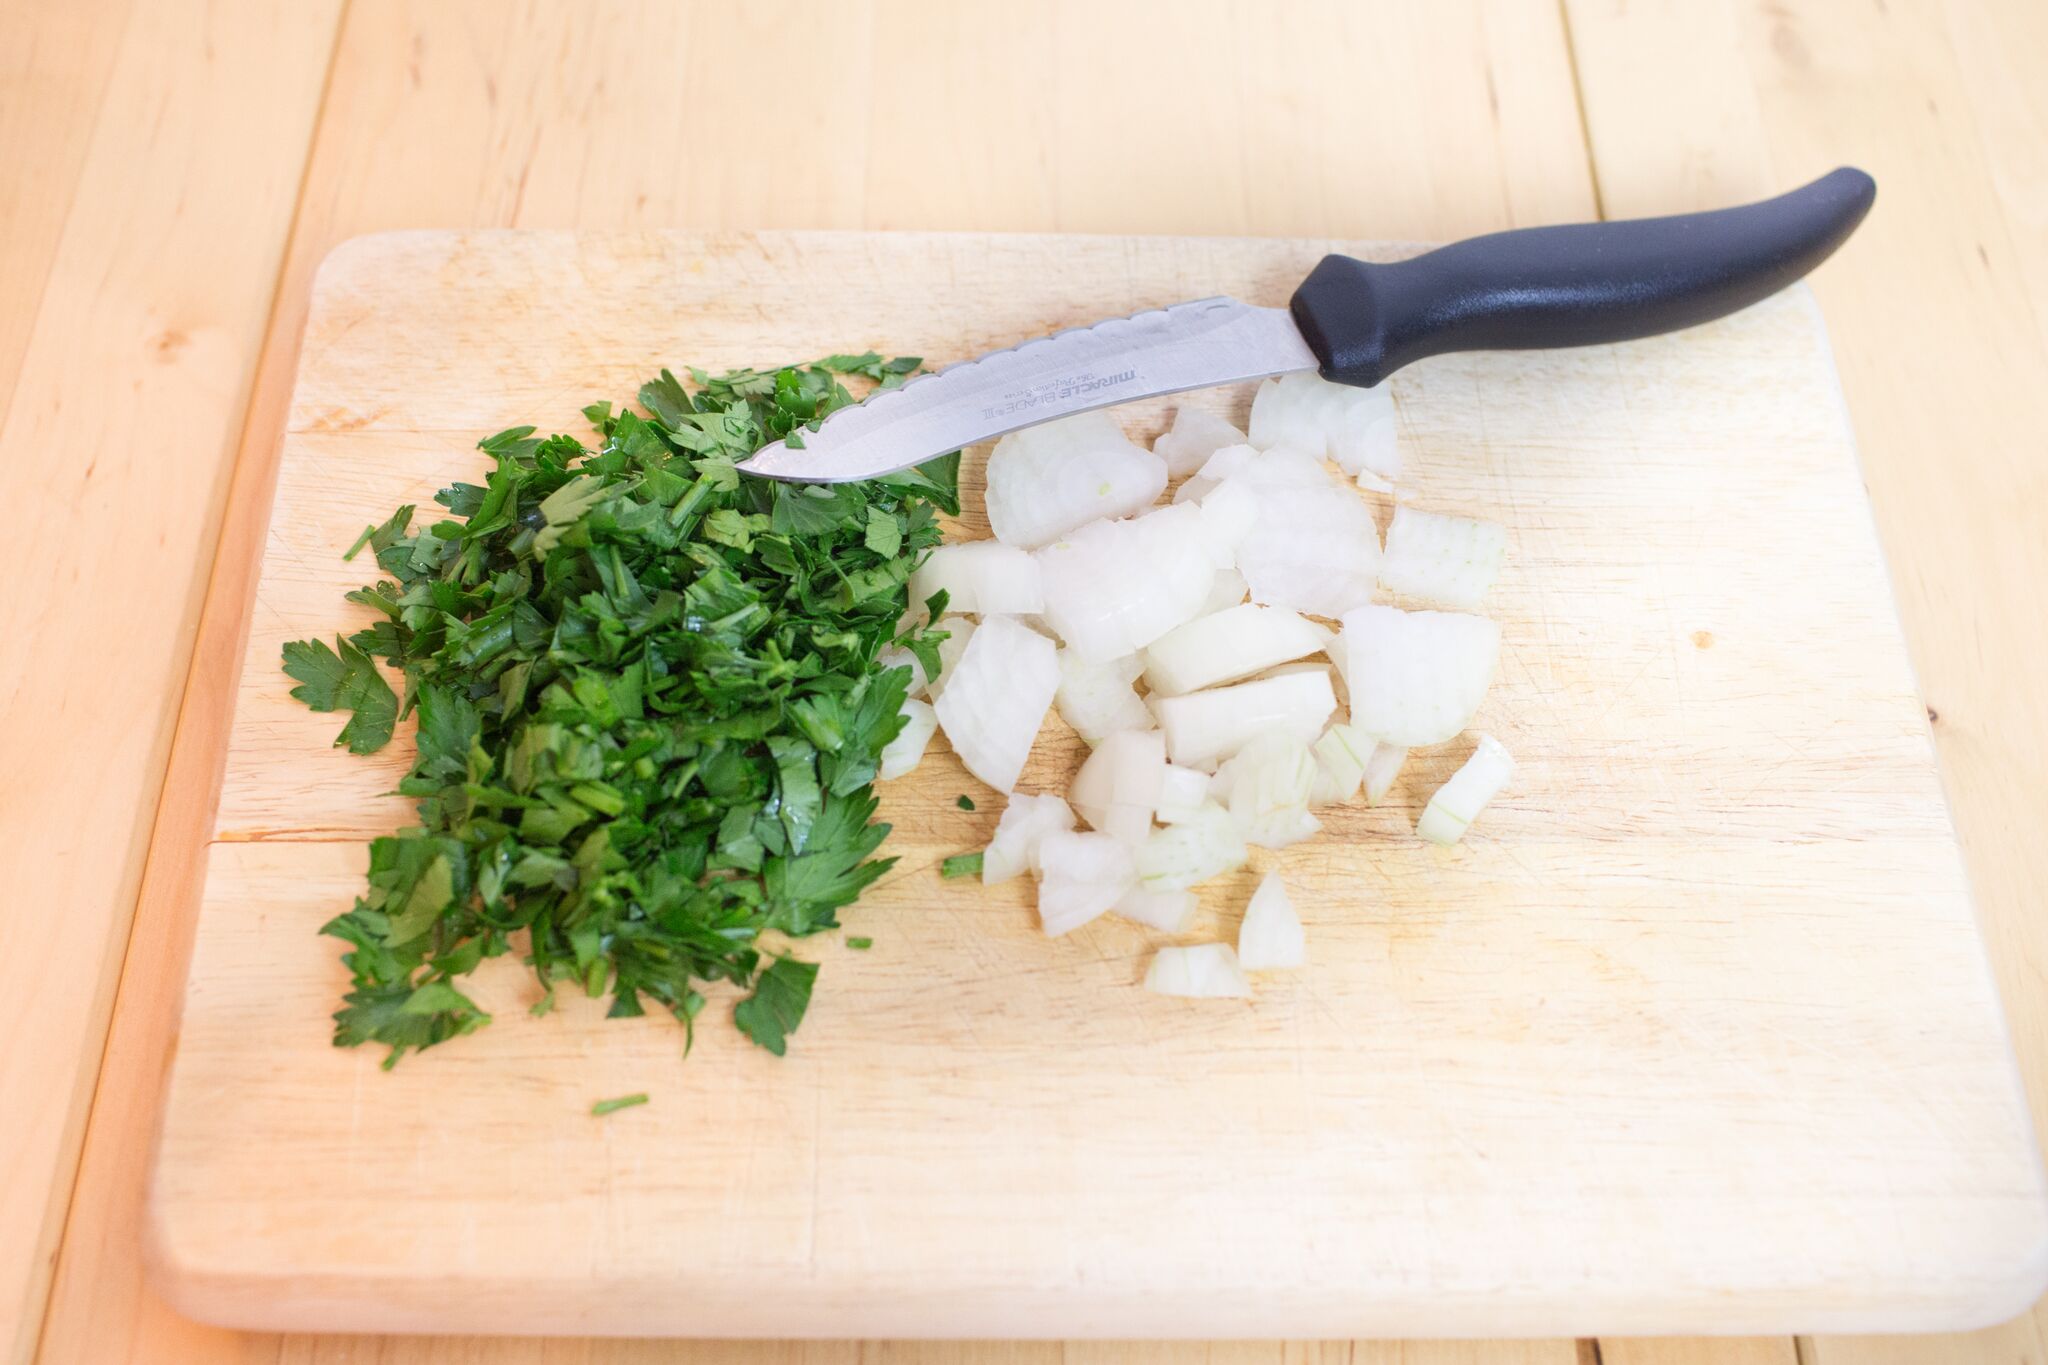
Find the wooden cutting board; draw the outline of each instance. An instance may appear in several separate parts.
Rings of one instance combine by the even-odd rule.
[[[1414,502],[1505,521],[1511,550],[1490,608],[1505,627],[1500,675],[1479,718],[1521,761],[1514,783],[1452,851],[1411,837],[1419,807],[1469,746],[1417,753],[1386,806],[1328,812],[1326,834],[1205,889],[1196,938],[1228,937],[1259,873],[1282,868],[1305,919],[1313,965],[1230,1002],[1162,1001],[1137,988],[1157,935],[1111,920],[1051,943],[1036,930],[1028,886],[941,882],[936,861],[985,842],[1001,806],[942,751],[883,796],[899,866],[846,919],[874,948],[803,944],[824,965],[812,1011],[784,1061],[745,1043],[714,1004],[686,1061],[672,1022],[603,1020],[592,1001],[529,1018],[534,989],[510,958],[482,974],[489,1028],[382,1073],[377,1051],[332,1049],[327,1019],[346,977],[319,924],[351,903],[370,838],[408,819],[392,789],[404,745],[368,762],[328,747],[339,723],[290,701],[279,644],[362,620],[341,598],[366,571],[339,558],[363,525],[483,468],[474,441],[516,422],[579,432],[582,403],[629,396],[659,366],[764,364],[866,346],[945,361],[1100,316],[1218,292],[1278,304],[1329,242],[908,235],[423,233],[366,237],[340,249],[319,274],[285,446],[152,1189],[153,1252],[164,1290],[195,1317],[262,1328],[802,1336],[1320,1336],[1919,1330],[1968,1326],[2019,1310],[2048,1276],[2048,1200],[1818,316],[1803,289],[1687,335],[1572,353],[1443,357],[1395,378]],[[1081,748],[1051,719],[1025,787],[1061,784]],[[652,1103],[599,1120],[592,1101],[637,1090]],[[1198,396],[1243,422],[1247,392]],[[1128,414],[1148,437],[1168,410],[1156,402]]]

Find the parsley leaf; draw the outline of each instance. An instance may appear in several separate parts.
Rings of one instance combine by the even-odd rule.
[[[316,712],[351,711],[351,717],[337,737],[335,743],[361,755],[380,750],[391,737],[397,714],[397,698],[366,652],[338,635],[334,648],[319,640],[288,642],[283,647],[283,671],[301,682],[290,694]]]
[[[735,1012],[735,1020],[739,1028],[757,1044],[778,1056],[786,1052],[786,1035],[796,1030],[807,1010],[818,966],[783,956],[761,975],[751,996],[740,1003]]]
[[[955,855],[944,859],[939,867],[942,878],[950,879],[968,877],[979,877],[983,869],[984,852],[978,851],[970,854]]]
[[[866,522],[864,541],[866,548],[884,558],[893,558],[899,551],[902,541],[902,526],[898,516],[879,507],[870,505],[866,511]]]

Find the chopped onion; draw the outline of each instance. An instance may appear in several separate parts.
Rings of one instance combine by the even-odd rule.
[[[1469,724],[1488,688],[1494,671],[1499,641],[1499,625],[1485,617],[1432,611],[1411,611],[1371,604],[1343,617],[1342,645],[1350,652],[1347,667],[1352,722],[1386,741],[1405,747],[1438,743],[1452,739]]]
[[[885,780],[900,777],[912,771],[920,761],[937,726],[936,715],[931,705],[915,698],[907,698],[900,709],[905,721],[903,728],[881,751],[878,761],[878,776]]]
[[[1258,457],[1224,481],[1248,487],[1257,496],[1258,514],[1236,548],[1236,566],[1248,583],[1253,602],[1334,618],[1370,601],[1376,588],[1380,551],[1377,527],[1370,509],[1353,491],[1340,485],[1315,458],[1289,449],[1276,449]],[[1222,490],[1221,485],[1204,499],[1214,499]]]
[[[1049,834],[1073,831],[1076,818],[1067,803],[1059,796],[1016,793],[1009,797],[990,843],[983,852],[982,879],[984,885],[1000,884],[1026,871],[1038,872],[1040,866],[1039,853],[1043,839]]]
[[[1046,711],[1050,708],[1059,680],[1056,650],[1051,641],[1005,616],[990,616],[976,629],[935,703],[938,722],[967,769],[990,786],[1006,793],[1014,788]]]
[[[1136,867],[1143,889],[1154,892],[1183,890],[1244,864],[1247,859],[1245,844],[1228,812],[1214,803],[1202,805],[1188,820],[1153,831],[1136,851]]]
[[[1105,834],[1055,832],[1044,836],[1039,848],[1040,874],[1037,903],[1043,929],[1047,936],[1060,936],[1093,920],[1114,906],[1136,883],[1131,847]]]
[[[925,696],[928,682],[921,663],[913,652],[900,646],[890,646],[879,651],[877,658],[878,671],[887,671],[900,667],[907,667],[912,672],[908,695],[914,698]]]
[[[1169,933],[1183,932],[1197,907],[1197,898],[1193,892],[1187,890],[1154,892],[1139,887],[1128,892],[1111,908],[1111,913]]]
[[[1215,484],[1249,469],[1262,459],[1260,449],[1248,443],[1229,446],[1218,449],[1201,467],[1197,476]]]
[[[1358,794],[1368,764],[1377,746],[1376,738],[1347,723],[1336,723],[1331,725],[1315,743],[1312,750],[1317,770],[1311,793],[1311,804],[1319,806],[1347,801]]]
[[[1292,611],[1249,603],[1191,620],[1164,635],[1144,650],[1144,677],[1153,695],[1172,696],[1247,677],[1267,668],[1319,652],[1330,642],[1331,632]]]
[[[1246,480],[1227,480],[1206,492],[1197,505],[1202,509],[1204,528],[1209,537],[1211,553],[1219,569],[1233,568],[1240,548],[1257,523],[1261,505],[1257,490]]]
[[[1250,985],[1233,949],[1227,944],[1211,943],[1159,949],[1149,968],[1143,985],[1147,991],[1167,996],[1197,998],[1247,997],[1251,994]]]
[[[1217,569],[1209,596],[1198,615],[1211,614],[1245,602],[1248,590],[1247,584],[1242,576],[1234,567]]]
[[[1062,649],[1058,655],[1060,679],[1055,701],[1062,718],[1092,746],[1117,731],[1152,728],[1154,718],[1133,687],[1144,666],[1138,654],[1100,663],[1082,659],[1070,649]]]
[[[1250,681],[1263,681],[1269,677],[1293,677],[1299,673],[1311,673],[1329,683],[1329,694],[1337,699],[1337,707],[1330,714],[1339,721],[1346,715],[1346,691],[1334,665],[1323,659],[1304,659],[1298,663],[1284,663],[1275,669],[1268,669]],[[1312,734],[1307,743],[1316,743]]]
[[[1152,451],[1165,460],[1169,479],[1182,479],[1196,472],[1218,449],[1244,443],[1245,435],[1226,420],[1202,408],[1183,405],[1177,408],[1171,428],[1155,440]]]
[[[1417,833],[1423,838],[1442,845],[1457,843],[1486,804],[1506,785],[1514,770],[1514,761],[1502,745],[1490,735],[1480,734],[1475,751],[1462,767],[1430,798],[1418,822]]]
[[[1046,619],[1078,657],[1099,663],[1132,654],[1194,616],[1208,599],[1215,571],[1200,507],[1183,505],[1161,508],[1128,521],[1095,521],[1038,551],[1043,577]]]
[[[1326,670],[1278,676],[1179,696],[1151,698],[1151,705],[1165,735],[1169,755],[1176,764],[1191,765],[1228,757],[1256,737],[1269,733],[1288,735],[1305,744],[1318,736],[1337,704]]]
[[[911,602],[922,604],[941,589],[947,592],[949,611],[981,615],[1035,613],[1044,609],[1038,563],[1027,551],[991,539],[948,544],[933,549],[911,578],[908,589]]]
[[[1200,501],[1230,476],[1245,469],[1260,457],[1257,449],[1248,444],[1225,446],[1213,453],[1194,476],[1187,479],[1176,489],[1172,502],[1176,504],[1191,501]]]
[[[1404,505],[1396,508],[1387,536],[1378,583],[1390,592],[1441,607],[1477,610],[1498,571],[1504,554],[1506,533],[1502,525],[1421,511]]]
[[[939,642],[937,647],[939,673],[926,684],[926,692],[929,699],[936,703],[954,674],[957,663],[963,655],[976,629],[976,623],[970,618],[962,616],[944,616],[934,623],[933,630],[945,630],[947,638]]]
[[[1166,487],[1166,461],[1129,441],[1113,417],[1097,410],[1028,428],[1001,438],[987,463],[986,511],[996,538],[1007,545],[1034,550],[1092,521],[1130,516],[1152,504]]]
[[[1124,730],[1108,735],[1083,763],[1067,794],[1075,811],[1093,828],[1132,844],[1143,843],[1151,829],[1153,816],[1160,802],[1166,770],[1164,739],[1157,730]]]
[[[1197,817],[1197,812],[1209,800],[1212,776],[1197,770],[1170,763],[1165,766],[1156,818],[1163,824],[1181,823]]]
[[[1375,746],[1365,766],[1363,777],[1363,789],[1367,805],[1376,805],[1388,792],[1405,762],[1408,752],[1406,747],[1392,745],[1380,740]]]
[[[1307,747],[1296,738],[1269,733],[1251,741],[1220,767],[1215,785],[1226,789],[1230,815],[1246,842],[1268,848],[1282,848],[1313,836],[1321,827],[1308,810],[1317,767]]]
[[[1248,971],[1298,968],[1305,964],[1305,937],[1299,917],[1277,872],[1268,872],[1249,901],[1239,932],[1237,953],[1241,966]]]
[[[1250,443],[1264,451],[1279,447],[1302,452],[1317,459],[1329,458],[1362,483],[1372,475],[1373,486],[1386,487],[1400,475],[1396,415],[1390,389],[1384,385],[1369,389],[1331,383],[1312,372],[1301,372],[1266,381],[1256,392],[1250,418]]]

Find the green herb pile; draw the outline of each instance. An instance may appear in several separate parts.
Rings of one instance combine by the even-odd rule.
[[[725,980],[746,991],[734,1020],[757,1043],[780,1055],[809,1002],[816,966],[757,948],[764,929],[798,937],[822,931],[894,860],[872,857],[889,828],[873,821],[878,754],[900,729],[910,669],[878,667],[879,650],[901,642],[936,674],[936,598],[922,628],[900,632],[912,568],[942,537],[936,513],[957,511],[957,454],[872,483],[801,487],[740,476],[733,462],[854,400],[839,375],[897,385],[919,365],[865,354],[772,371],[692,372],[693,392],[667,371],[639,391],[642,414],[590,406],[598,447],[517,427],[479,443],[496,464],[483,485],[458,484],[436,495],[449,516],[417,531],[408,505],[362,536],[388,578],[347,595],[380,617],[347,639],[287,643],[283,665],[312,709],[352,713],[336,742],[359,754],[382,748],[401,716],[418,711],[418,755],[398,791],[416,801],[419,825],[372,842],[367,891],[322,931],[345,940],[353,984],[336,1019],[336,1045],[386,1044],[388,1060],[475,1030],[490,1018],[455,984],[482,961],[523,945],[549,1008],[561,982],[610,998],[614,1018],[666,1008],[688,1027],[705,1003],[702,985]],[[373,662],[381,658],[404,674],[402,700]]]

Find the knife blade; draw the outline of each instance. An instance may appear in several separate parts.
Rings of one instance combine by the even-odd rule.
[[[921,376],[832,414],[814,431],[802,432],[800,448],[777,441],[738,466],[746,472],[780,480],[828,483],[873,478],[1027,426],[1134,399],[1318,368],[1320,362],[1286,309],[1253,306],[1218,296],[1147,311],[1041,337]]]
[[[1520,229],[1469,239],[1402,261],[1374,264],[1335,254],[1323,257],[1282,310],[1219,297],[1188,302],[1057,333],[941,369],[832,414],[815,429],[765,447],[737,466],[745,472],[785,481],[835,483],[878,477],[1026,426],[1135,399],[1313,369],[1332,382],[1371,387],[1414,360],[1454,351],[1570,347],[1629,340],[1694,325],[1734,312],[1792,283],[1828,257],[1861,222],[1876,196],[1872,179],[1846,166],[1777,198],[1734,208],[1658,218]]]

